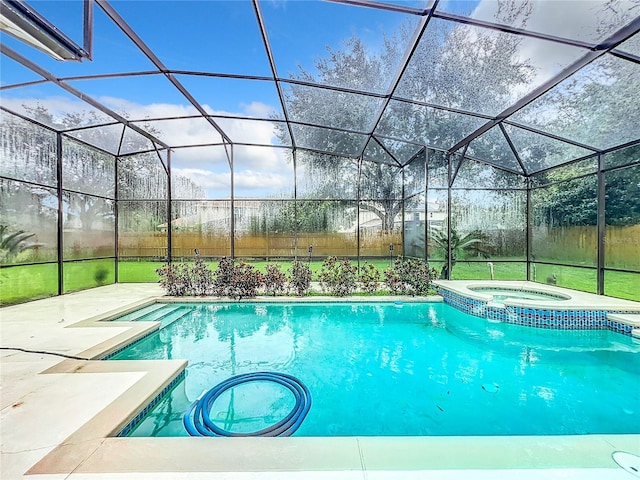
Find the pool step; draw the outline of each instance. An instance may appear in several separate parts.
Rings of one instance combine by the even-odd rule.
[[[114,319],[114,321],[139,321],[143,317],[163,308],[167,305],[165,304],[156,303],[152,304]]]
[[[157,319],[157,320],[161,322],[160,329],[164,328],[188,315],[193,311],[191,308],[182,306],[177,308],[173,310],[168,314]]]
[[[182,309],[183,307],[179,305],[171,304],[163,304],[162,307],[137,318],[136,321],[142,321],[146,322],[155,321],[163,321],[164,318],[171,315],[175,312]]]

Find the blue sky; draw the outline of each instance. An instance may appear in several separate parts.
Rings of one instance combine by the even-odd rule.
[[[112,5],[169,69],[271,77],[271,72],[252,3],[248,0],[162,2],[113,0]],[[374,50],[381,47],[382,33],[391,33],[404,22],[416,22],[418,18],[397,13],[322,2],[265,0],[260,4],[279,75],[283,77],[299,72],[299,65],[313,73],[315,60],[326,55],[327,47],[339,49],[346,40],[355,35],[361,38]],[[187,100],[161,75],[136,77],[68,81],[71,85],[120,113],[125,113],[132,119],[169,117],[197,113]],[[59,77],[66,77],[155,70],[153,65],[96,5],[94,11],[93,61],[75,62],[57,62],[46,55],[3,34],[2,41]],[[283,116],[277,92],[272,82],[177,75],[178,79],[210,113],[255,117]],[[290,167],[282,150],[256,147],[238,148],[236,179],[237,194],[256,195],[282,194],[290,184]],[[223,196],[229,182],[227,162],[222,148],[212,148],[204,155],[202,149],[180,149],[174,156],[174,170],[199,182],[212,197]],[[82,44],[82,2],[78,0],[32,2],[30,4],[76,42]],[[52,85],[45,84],[26,88],[4,91],[2,95],[5,104],[13,98],[18,104],[37,98],[53,111],[89,110],[79,100]],[[220,141],[203,120],[158,122],[157,127],[165,132],[170,144],[194,144]],[[273,125],[267,122],[225,121],[225,129],[232,139],[265,144],[274,143]],[[1,77],[3,85],[34,80],[39,77],[3,55]],[[415,7],[417,2],[405,2]]]
[[[246,0],[232,1],[188,1],[176,2],[128,1],[114,0],[112,5],[154,51],[167,67],[173,69],[266,76],[272,76],[251,1]],[[275,1],[267,0],[260,3],[279,74],[284,77],[299,71],[298,65],[312,72],[314,60],[325,55],[327,46],[337,49],[352,35],[360,36],[373,49],[380,48],[382,32],[391,33],[404,21],[410,19],[415,23],[415,17],[372,9],[309,1]],[[60,77],[153,69],[153,65],[136,49],[129,40],[96,5],[94,24],[94,61],[80,63],[61,63],[8,39],[7,44],[30,57]],[[76,0],[32,2],[34,7],[57,22],[58,27],[82,45],[81,23],[82,19],[81,1]],[[135,93],[141,102],[147,101],[142,90]]]

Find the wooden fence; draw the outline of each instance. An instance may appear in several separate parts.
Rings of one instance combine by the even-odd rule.
[[[317,258],[333,255],[340,257],[355,257],[358,253],[356,233],[351,233],[342,233],[266,234],[262,235],[242,234],[236,236],[234,240],[235,256],[239,257],[290,258],[296,255],[305,257],[309,256],[308,249],[312,245],[312,255]],[[231,241],[228,235],[205,235],[187,232],[174,232],[172,239],[172,255],[178,257],[193,256],[195,247],[199,250],[200,256],[215,257],[229,256],[231,252]],[[119,238],[119,255],[131,257],[165,257],[167,250],[167,235],[162,232],[147,232],[149,233],[121,234]],[[394,243],[394,255],[402,255],[402,236],[398,233],[380,235],[362,235],[360,239],[361,256],[389,256],[389,244]]]
[[[596,226],[576,226],[572,227],[537,227],[533,229],[533,253],[537,260],[556,260],[560,262],[591,265],[596,265],[598,244],[597,231]],[[607,226],[605,237],[605,262],[607,267],[636,269],[640,268],[640,225],[632,226]]]
[[[270,234],[259,235],[240,234],[235,237],[235,256],[240,257],[273,257],[286,258],[296,256],[308,257],[308,246],[313,246],[312,256],[319,257],[334,255],[340,257],[355,257],[358,253],[356,233],[339,233]],[[594,226],[534,228],[533,252],[535,259],[589,265],[595,265],[597,253],[597,232]],[[605,251],[606,267],[640,269],[640,225],[619,227],[608,226],[606,230]],[[213,257],[229,256],[231,252],[231,238],[226,235],[211,235],[187,232],[173,232],[173,255],[177,257],[192,256],[196,247],[202,256]],[[167,252],[167,235],[163,232],[142,232],[138,233],[122,233],[119,237],[119,255],[133,257],[165,257]],[[360,238],[360,256],[384,257],[389,255],[389,244],[394,243],[394,256],[402,255],[402,236],[396,232],[389,234],[362,234]]]

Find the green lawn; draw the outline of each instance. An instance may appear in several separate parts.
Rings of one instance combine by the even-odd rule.
[[[157,282],[159,278],[156,272],[163,264],[162,262],[132,261],[122,261],[118,263],[118,272],[119,282],[137,283],[144,282]]]
[[[57,264],[36,265],[5,268],[0,270],[0,305],[10,305],[34,299],[56,295],[58,286]],[[65,293],[115,282],[115,272],[113,259],[77,262],[65,262],[64,267],[64,289]],[[541,283],[546,283],[548,277],[555,275],[557,285],[578,290],[596,293],[596,270],[589,269],[537,264],[536,269],[536,278]],[[605,276],[606,294],[610,296],[640,301],[640,274],[634,274],[606,271]],[[154,271],[162,266],[162,262],[130,261],[123,261],[118,264],[119,282],[158,282],[158,276]],[[470,262],[458,261],[452,271],[452,279],[490,279],[490,270],[485,262]],[[526,277],[525,262],[511,263],[493,261],[494,269],[494,278],[498,280],[524,280]],[[265,266],[270,263],[278,263],[285,273],[290,268],[291,262],[277,262],[255,261],[250,263],[265,273]],[[366,260],[382,271],[390,267],[390,259]],[[310,263],[313,279],[317,280],[323,261],[317,260]],[[433,262],[432,266],[439,271],[442,263]],[[215,271],[217,262],[212,262],[208,265]]]
[[[58,291],[58,275],[57,264],[42,264],[38,265],[5,268],[0,270],[0,305],[4,305],[13,304],[35,299],[56,295]]]
[[[56,295],[58,291],[58,269],[57,264],[37,264],[39,265],[21,266],[0,269],[0,305],[5,305],[19,303],[24,301]],[[115,278],[114,259],[106,259],[104,260],[90,260],[78,262],[65,262],[63,267],[64,283],[64,293],[81,290],[107,284],[113,283]]]

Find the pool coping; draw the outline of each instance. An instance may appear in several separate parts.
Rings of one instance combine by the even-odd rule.
[[[180,374],[186,364],[181,361],[132,361],[64,360],[38,375],[80,375],[87,373],[136,371],[142,375],[128,389],[33,465],[26,473],[29,478],[74,479],[89,478],[234,478],[294,479],[329,478],[335,479],[418,478],[456,478],[455,473],[485,472],[492,472],[487,478],[512,478],[516,471],[530,478],[599,478],[632,478],[612,460],[612,452],[620,450],[640,455],[640,435],[515,436],[499,437],[313,437],[220,439],[216,438],[146,438],[112,437],[138,414],[140,409]],[[149,297],[87,318],[74,324],[71,328],[106,326],[104,319],[156,301],[173,301],[165,297]],[[127,335],[120,333],[83,351],[99,358],[102,353],[120,344]],[[311,297],[303,301],[317,302],[334,301],[333,297]],[[297,301],[293,298],[259,299],[246,301]],[[131,329],[130,338],[143,334],[141,330]],[[364,301],[381,301],[379,296]],[[389,297],[388,301],[398,301],[399,297]],[[422,301],[417,298],[409,298],[405,301]]]

